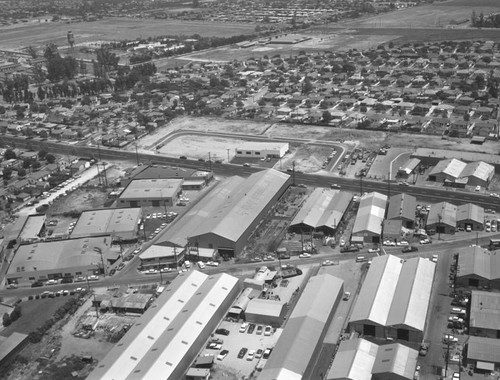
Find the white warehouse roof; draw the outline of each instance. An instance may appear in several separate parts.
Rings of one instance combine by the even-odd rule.
[[[361,198],[359,207],[352,232],[354,234],[367,231],[376,234],[380,234],[382,226],[382,222],[384,219],[387,200],[387,196],[383,194],[374,192],[365,195]]]
[[[392,255],[386,255],[374,258],[362,287],[350,318],[350,322],[369,322],[382,326],[406,326],[414,330],[423,331],[424,327],[430,298],[435,266],[433,262],[418,257],[404,260]]]

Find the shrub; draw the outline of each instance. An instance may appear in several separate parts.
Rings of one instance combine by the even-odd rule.
[[[10,317],[8,313],[4,313],[3,318],[3,326],[6,327],[10,325],[11,323],[12,322]]]

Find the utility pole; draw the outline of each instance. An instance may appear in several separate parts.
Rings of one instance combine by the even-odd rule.
[[[360,178],[360,198],[363,194],[363,185],[362,180],[363,176],[361,173]]]
[[[440,240],[441,223],[441,221],[442,217],[440,213],[437,215],[438,219],[438,227],[437,225],[438,233],[438,240]]]
[[[137,140],[135,145],[136,159],[136,163],[138,167],[140,163],[139,162],[138,149]]]
[[[293,161],[292,164],[293,169],[292,172],[292,183],[294,187],[295,185],[295,161]]]
[[[174,254],[175,267],[177,271],[178,266],[177,265],[177,255],[176,248],[174,245],[173,249],[174,248],[173,250]]]
[[[159,256],[158,259],[158,268],[160,275],[160,284],[161,286],[163,282],[162,279],[162,272],[160,262],[161,258]]]
[[[208,152],[209,162],[209,166],[211,172],[212,170],[212,163],[211,156],[211,152]]]
[[[230,154],[229,156],[230,149],[228,148],[226,148],[227,152],[227,161],[229,164],[230,160]]]
[[[391,173],[389,170],[388,177],[388,198],[390,198],[391,194],[391,185],[390,187],[391,181]]]

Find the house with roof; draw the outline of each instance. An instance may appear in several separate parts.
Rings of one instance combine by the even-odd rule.
[[[458,206],[457,210],[456,219],[457,227],[469,231],[482,231],[484,228],[484,208],[472,203],[466,203]]]
[[[492,139],[498,139],[498,121],[493,119],[488,120],[475,120],[472,125],[472,130],[471,132],[473,136],[478,136],[487,138]]]
[[[465,138],[469,133],[469,122],[468,122],[464,120],[454,120],[450,123],[449,130],[449,135],[450,137],[454,137]]]

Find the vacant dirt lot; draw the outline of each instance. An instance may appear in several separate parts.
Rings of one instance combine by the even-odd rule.
[[[47,213],[52,214],[61,214],[70,211],[81,211],[94,208],[102,208],[107,198],[107,190],[100,188],[90,188],[87,187],[83,188],[79,188],[66,196],[58,199],[51,205]]]
[[[197,33],[204,36],[229,36],[249,33],[254,31],[255,25],[249,24],[198,22],[166,20],[119,18],[110,18],[92,22],[85,22],[69,24],[59,22],[18,24],[0,28],[0,45],[4,48],[18,48],[22,46],[43,46],[49,43],[54,43],[60,46],[67,46],[67,31],[72,29],[76,44],[95,41],[112,41],[138,38],[142,37],[166,35],[191,35]]]

